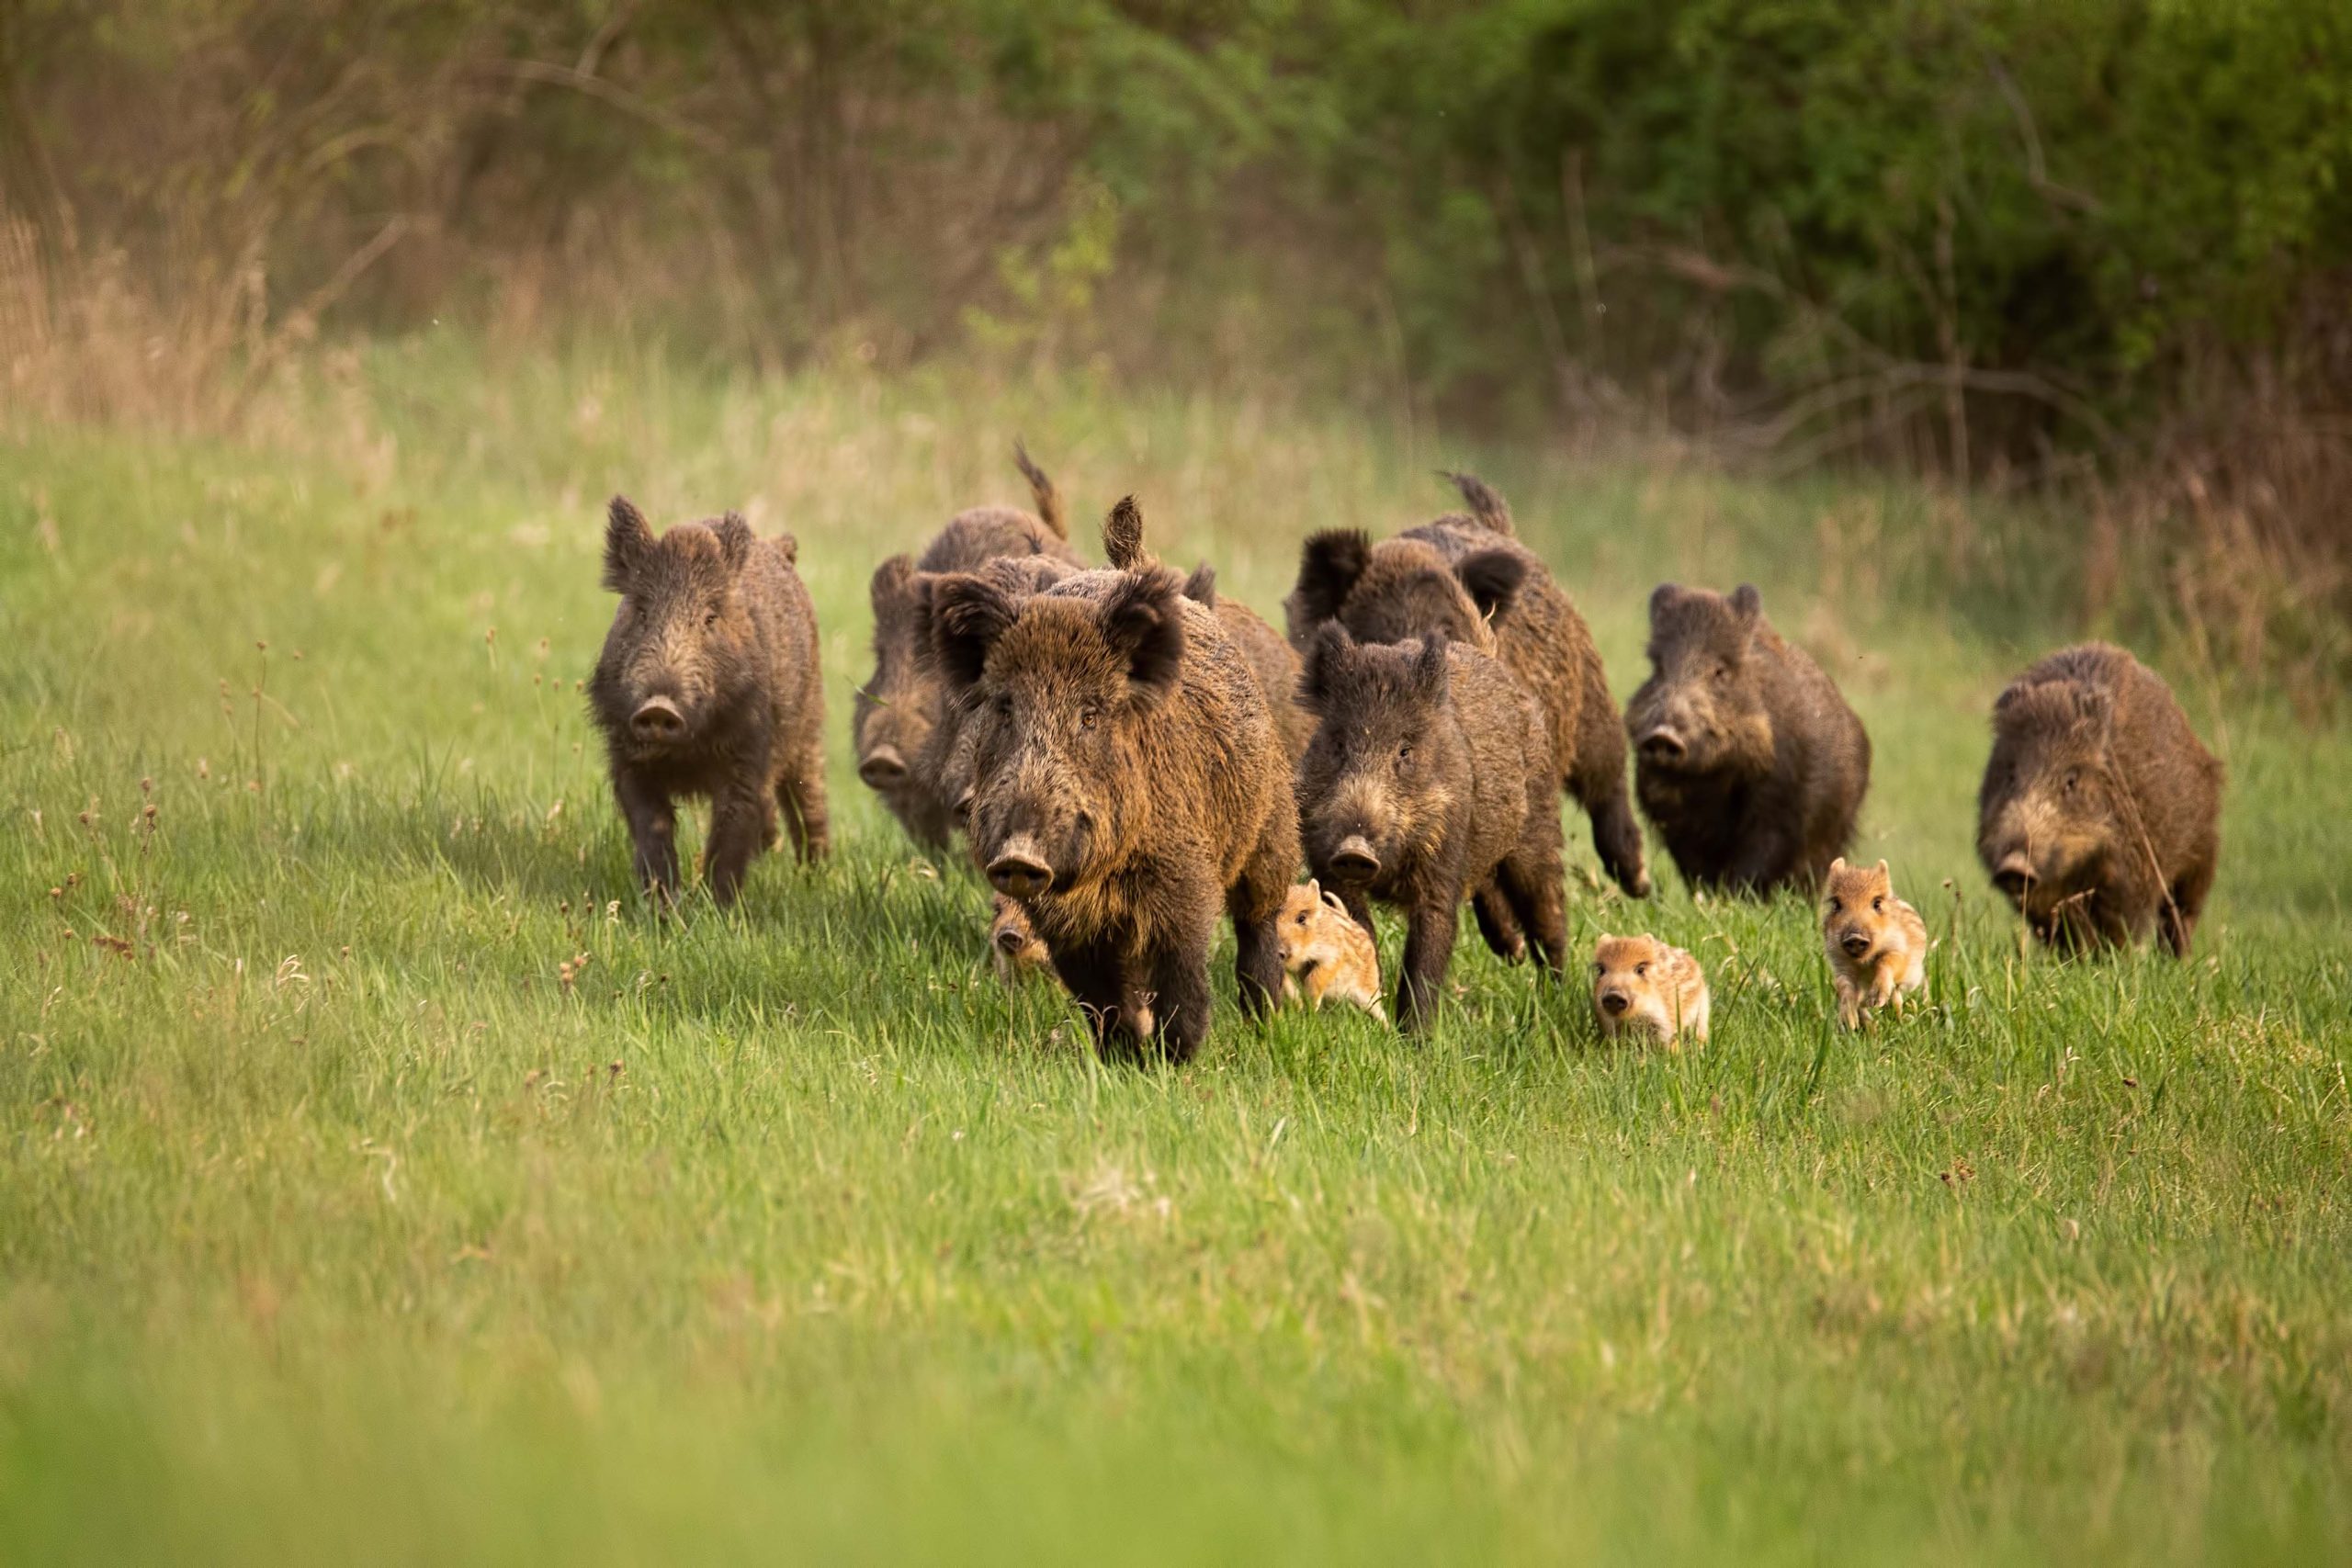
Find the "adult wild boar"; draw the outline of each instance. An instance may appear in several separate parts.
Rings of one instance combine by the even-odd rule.
[[[1508,505],[1494,490],[1469,475],[1450,475],[1470,507],[1375,544],[1361,530],[1330,530],[1310,536],[1304,547],[1298,579],[1285,604],[1290,642],[1304,654],[1323,625],[1337,621],[1360,643],[1396,643],[1436,633],[1493,655],[1537,698],[1544,716],[1555,789],[1565,788],[1587,812],[1601,864],[1628,895],[1645,897],[1650,886],[1641,836],[1627,798],[1625,738],[1589,629],[1539,558],[1519,542]],[[1481,897],[1481,925],[1498,952],[1511,952],[1517,941]]]
[[[1301,693],[1320,721],[1297,774],[1302,835],[1311,872],[1370,931],[1369,897],[1404,908],[1409,927],[1396,991],[1396,1015],[1405,1028],[1421,1027],[1441,995],[1455,938],[1460,903],[1476,888],[1491,886],[1547,969],[1557,973],[1566,942],[1561,836],[1551,744],[1539,703],[1499,661],[1436,630],[1410,644],[1359,645],[1340,625],[1325,625],[1308,655]]]
[[[673,899],[678,882],[674,802],[681,795],[712,801],[706,860],[709,889],[721,906],[733,901],[752,857],[775,841],[779,807],[803,862],[823,855],[829,843],[821,743],[822,705],[814,607],[795,567],[797,547],[789,536],[761,541],[739,514],[674,526],[657,537],[634,504],[616,496],[609,510],[602,582],[621,599],[588,691],[591,713],[605,735],[614,793],[632,836],[636,874],[657,898]]]
[[[1635,747],[1637,796],[1683,875],[1697,886],[1764,896],[1781,885],[1815,886],[1847,846],[1868,784],[1871,747],[1862,725],[1827,675],[1804,650],[1784,643],[1762,614],[1758,592],[1745,584],[1730,595],[1662,583],[1650,598],[1650,676],[1628,705],[1626,725]]]
[[[861,781],[876,792],[917,843],[937,851],[951,842],[954,797],[928,761],[952,754],[952,745],[933,744],[946,705],[944,689],[929,664],[929,585],[939,574],[975,571],[995,558],[1045,558],[1077,569],[1080,560],[1069,543],[1061,502],[1051,481],[1018,446],[1014,457],[1034,492],[1036,513],[1006,506],[979,506],[956,514],[916,556],[894,555],[876,569],[869,588],[874,618],[875,671],[855,694],[853,737]]]
[[[2138,943],[2154,931],[2173,955],[2185,958],[2217,870],[2222,768],[2198,739],[2166,683],[2123,649],[2095,643],[2061,649],[2029,668],[2001,694],[1994,711],[1994,744],[1981,787],[1978,848],[1983,863],[2041,939],[2069,949]]]
[[[941,671],[966,715],[976,783],[967,829],[976,860],[998,891],[1020,901],[1104,1050],[1138,1054],[1149,1040],[1177,1062],[1190,1057],[1207,1035],[1211,996],[1205,965],[1220,908],[1235,925],[1241,1001],[1253,1014],[1269,1007],[1283,980],[1275,922],[1297,861],[1297,825],[1288,774],[1263,694],[1212,612],[1184,598],[1172,571],[1084,571],[1024,598],[978,575],[949,576],[933,590],[934,647]]]

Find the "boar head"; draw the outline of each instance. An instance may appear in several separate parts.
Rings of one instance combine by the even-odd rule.
[[[1163,568],[1147,571],[1090,574],[1111,579],[1106,590],[1025,594],[987,575],[944,575],[933,593],[934,652],[969,739],[972,784],[967,828],[977,861],[998,891],[1019,899],[1073,890],[1122,863],[1153,787],[1142,762],[1141,735],[1179,682],[1186,641],[1180,579]]]
[[[1360,643],[1396,643],[1434,631],[1489,652],[1493,648],[1492,626],[1508,615],[1528,572],[1525,559],[1509,548],[1477,550],[1452,562],[1424,540],[1396,537],[1375,547],[1361,530],[1329,530],[1311,536],[1304,546],[1298,579],[1284,604],[1288,636],[1295,648],[1306,654],[1322,626],[1337,621]]]
[[[2022,908],[2038,906],[2034,891],[2062,897],[2092,863],[2118,844],[2135,818],[2133,804],[2117,781],[2111,763],[2113,709],[2109,693],[2077,682],[2055,681],[2008,688],[1996,705],[1995,743],[1980,793],[1979,854],[1999,887]]]
[[[623,497],[610,504],[603,570],[603,585],[621,597],[594,678],[594,701],[626,750],[639,758],[655,759],[692,745],[761,678],[758,631],[739,587],[755,540],[748,523],[731,512],[717,521],[679,525],[657,537],[639,511]]]
[[[1298,769],[1303,839],[1307,860],[1319,875],[1350,889],[1374,885],[1435,842],[1450,819],[1460,780],[1459,739],[1444,716],[1450,695],[1448,641],[1442,631],[1404,646],[1360,644],[1339,624],[1326,624],[1313,643],[1301,678],[1300,703],[1318,717],[1317,728]]]
[[[1647,652],[1653,671],[1627,706],[1627,730],[1643,765],[1668,773],[1705,773],[1723,769],[1762,772],[1770,766],[1775,739],[1757,654],[1762,623],[1760,595],[1752,585],[1741,585],[1731,596],[1661,583],[1650,601],[1651,634]]]

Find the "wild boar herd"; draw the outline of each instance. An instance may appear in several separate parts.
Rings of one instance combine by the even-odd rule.
[[[984,505],[953,516],[919,554],[888,558],[872,574],[875,671],[857,693],[852,727],[859,775],[921,847],[944,851],[960,834],[996,895],[989,945],[1008,977],[1047,968],[1080,1005],[1105,1055],[1191,1056],[1211,1023],[1209,958],[1220,917],[1234,928],[1239,1003],[1253,1016],[1294,994],[1383,1011],[1371,904],[1399,910],[1407,931],[1393,1004],[1398,1025],[1418,1030],[1440,1003],[1465,900],[1488,947],[1558,976],[1568,963],[1560,793],[1583,808],[1602,868],[1634,899],[1651,891],[1634,801],[1692,887],[1759,897],[1786,886],[1815,890],[1838,1015],[1849,1027],[1920,992],[1928,933],[1887,869],[1844,861],[1870,778],[1871,739],[1828,673],[1775,631],[1753,586],[1724,593],[1664,583],[1650,597],[1649,675],[1621,715],[1586,623],[1487,484],[1452,474],[1465,508],[1386,539],[1335,529],[1307,537],[1281,634],[1199,568],[1184,576],[1157,559],[1134,500],[1119,502],[1102,530],[1106,567],[1090,568],[1071,546],[1062,498],[1024,450],[1015,450],[1035,509]],[[751,860],[786,830],[804,862],[828,850],[816,618],[790,536],[761,540],[738,514],[654,532],[628,500],[612,502],[603,583],[621,600],[588,691],[640,881],[663,904],[678,896],[677,800],[710,801],[703,874],[716,902],[732,902]],[[2121,649],[2090,643],[2035,662],[1998,697],[1979,807],[1979,856],[2038,938],[2066,951],[2160,939],[2184,956],[2216,870],[2222,773],[2163,681]],[[1590,996],[1600,1033],[1704,1042],[1711,1001],[1699,962],[1650,936],[1610,936],[1596,944]]]

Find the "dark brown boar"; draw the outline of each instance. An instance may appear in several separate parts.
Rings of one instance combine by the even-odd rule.
[[[1210,1025],[1206,964],[1220,908],[1235,926],[1241,1002],[1253,1015],[1269,1007],[1283,980],[1275,921],[1297,862],[1297,826],[1289,777],[1263,694],[1212,612],[1184,598],[1172,571],[1083,571],[1025,598],[978,575],[950,576],[933,590],[933,636],[940,669],[966,716],[976,780],[967,830],[976,860],[998,891],[1019,900],[1106,1051],[1138,1055],[1148,1040],[1179,1062],[1196,1052]]]
[[[1324,624],[1337,621],[1359,642],[1394,644],[1433,631],[1497,657],[1536,697],[1544,715],[1555,788],[1564,788],[1588,812],[1597,853],[1609,874],[1633,897],[1649,891],[1642,839],[1626,794],[1625,735],[1587,625],[1539,558],[1518,541],[1508,505],[1495,491],[1469,475],[1450,475],[1470,507],[1375,544],[1362,531],[1331,529],[1308,537],[1295,587],[1285,604],[1290,642],[1304,653]],[[1518,944],[1498,907],[1481,897],[1478,910],[1488,942],[1508,955]]]
[[[1979,856],[2039,938],[2064,949],[2134,944],[2156,931],[2173,955],[2185,958],[2217,870],[2222,768],[2199,741],[2166,683],[2122,648],[2089,643],[2055,652],[2023,671],[2000,695],[1994,713],[1994,744],[1980,791]]]
[[[1635,748],[1637,796],[1682,874],[1696,886],[1762,896],[1783,885],[1815,886],[1849,843],[1869,779],[1871,747],[1866,731],[1830,679],[1804,650],[1784,643],[1762,614],[1758,590],[1743,584],[1731,596],[1662,583],[1650,597],[1650,676],[1628,705],[1626,725]]]
[[[668,902],[676,892],[675,800],[681,795],[708,797],[712,818],[705,854],[709,888],[719,905],[732,903],[751,859],[775,840],[779,807],[803,862],[823,855],[828,845],[817,624],[808,593],[794,568],[797,547],[789,536],[760,541],[741,515],[677,525],[657,537],[633,504],[616,496],[610,505],[602,581],[622,598],[588,691],[592,714],[605,734],[615,796],[632,836],[636,873],[655,897]]]
[[[973,571],[998,558],[1042,558],[1078,567],[1079,558],[1069,544],[1061,502],[1050,479],[1016,446],[1015,460],[1035,493],[1035,513],[1007,506],[979,506],[956,514],[916,556],[896,555],[877,566],[869,587],[874,618],[875,672],[856,694],[853,725],[859,774],[920,845],[938,851],[952,841],[954,795],[925,761],[952,755],[953,743],[934,743],[945,710],[944,690],[929,666],[928,582],[941,574]]]
[[[1540,704],[1499,661],[1438,631],[1407,644],[1359,645],[1341,626],[1326,625],[1308,656],[1301,692],[1320,720],[1298,773],[1301,833],[1311,871],[1370,930],[1369,898],[1404,909],[1409,928],[1396,995],[1397,1018],[1408,1029],[1422,1026],[1442,992],[1463,900],[1480,886],[1491,886],[1549,971],[1558,972],[1566,942],[1561,833],[1552,747]]]

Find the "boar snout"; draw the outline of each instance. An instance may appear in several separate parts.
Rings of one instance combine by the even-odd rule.
[[[1012,898],[1027,898],[1046,892],[1055,881],[1054,872],[1034,835],[1023,833],[1009,839],[987,865],[987,874],[993,887]]]
[[[674,741],[682,738],[685,728],[684,718],[675,703],[667,697],[656,696],[645,700],[632,714],[630,723],[632,734],[640,740],[663,743]]]
[[[1669,725],[1661,723],[1647,729],[1638,739],[1640,752],[1645,759],[1657,762],[1669,764],[1680,761],[1688,754],[1688,745],[1682,736]]]
[[[1361,834],[1354,834],[1341,840],[1330,855],[1329,869],[1335,879],[1349,882],[1368,882],[1378,875],[1381,866],[1379,856],[1368,840]]]
[[[1840,944],[1847,955],[1859,960],[1867,953],[1872,944],[1872,938],[1866,932],[1856,930],[1850,930],[1843,934]]]
[[[1009,923],[999,930],[994,942],[999,950],[1009,956],[1018,955],[1025,944],[1026,939],[1023,931],[1017,926]]]
[[[1623,990],[1604,989],[1600,995],[1600,1004],[1604,1010],[1612,1016],[1621,1016],[1627,1011],[1630,1006],[1630,998]]]
[[[870,787],[880,791],[894,787],[906,781],[908,770],[904,756],[894,747],[883,743],[875,747],[860,763],[858,770],[860,779]]]
[[[2021,897],[2036,878],[2034,867],[2030,860],[2022,852],[2011,852],[1999,862],[1994,872],[1994,882],[2002,891],[2013,897]]]

